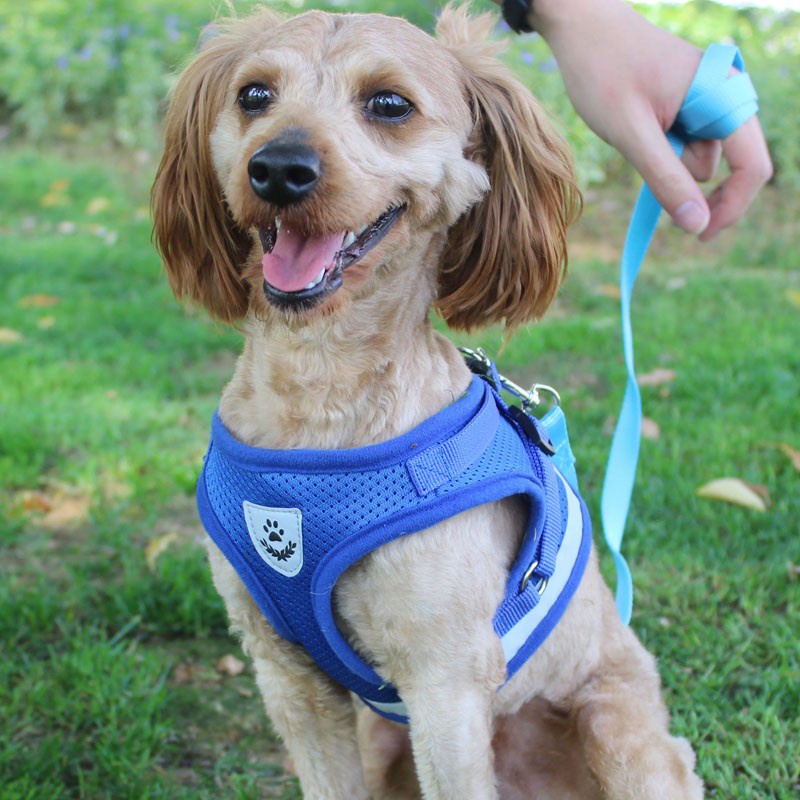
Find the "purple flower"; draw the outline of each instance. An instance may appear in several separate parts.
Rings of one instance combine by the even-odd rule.
[[[173,42],[177,41],[181,38],[181,34],[178,28],[179,22],[179,17],[175,15],[168,15],[165,20],[165,29],[168,40]]]
[[[558,65],[554,57],[550,57],[539,65],[539,70],[544,73],[549,73],[554,72],[558,70]]]
[[[61,56],[57,58],[55,63],[57,68],[61,70],[66,70],[69,66],[69,58],[66,56]]]
[[[87,61],[91,59],[92,53],[92,48],[90,45],[86,45],[77,54],[78,58],[82,61]]]
[[[524,64],[529,65],[533,65],[535,60],[532,53],[528,51],[523,51],[521,55],[521,59]]]

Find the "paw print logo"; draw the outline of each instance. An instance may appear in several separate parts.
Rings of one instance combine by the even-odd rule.
[[[296,550],[296,542],[290,541],[283,547],[285,531],[277,520],[271,519],[267,519],[262,528],[267,537],[260,538],[260,542],[267,552],[279,562],[286,561],[293,556]]]
[[[268,566],[286,577],[292,578],[301,571],[304,562],[303,551],[303,529],[302,510],[295,508],[279,508],[263,506],[244,500],[243,505],[244,517],[251,542],[256,553]]]

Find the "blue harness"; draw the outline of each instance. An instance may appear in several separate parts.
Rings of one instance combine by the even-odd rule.
[[[346,450],[269,450],[250,447],[236,440],[215,414],[212,424],[211,441],[197,489],[198,508],[205,528],[235,569],[273,628],[289,641],[301,644],[326,674],[361,697],[373,710],[395,721],[406,721],[405,709],[396,689],[355,653],[338,629],[332,611],[332,591],[341,574],[359,559],[394,539],[430,527],[464,510],[514,495],[526,495],[530,505],[529,521],[519,552],[509,572],[505,596],[492,621],[505,653],[508,680],[526,662],[559,620],[583,575],[592,542],[587,508],[565,474],[575,482],[565,424],[558,408],[541,422],[506,405],[488,381],[474,376],[467,392],[455,402],[404,435],[381,444]],[[559,442],[553,449],[548,432]]]

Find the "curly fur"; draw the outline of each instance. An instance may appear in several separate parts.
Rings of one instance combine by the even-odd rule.
[[[173,91],[166,121],[165,150],[153,190],[154,233],[173,291],[245,331],[245,348],[220,403],[220,417],[237,438],[250,445],[277,448],[344,448],[379,442],[399,435],[451,402],[468,385],[469,373],[453,345],[431,328],[429,311],[436,307],[453,327],[467,329],[500,322],[511,328],[542,315],[557,289],[566,265],[566,231],[580,204],[567,149],[532,96],[496,58],[497,44],[489,39],[494,19],[447,7],[440,17],[435,38],[400,20],[378,15],[337,15],[314,11],[288,18],[267,10],[224,23],[186,68]],[[410,728],[401,728],[355,706],[347,692],[322,674],[301,649],[276,636],[219,550],[208,546],[214,582],[253,662],[268,713],[285,741],[305,796],[318,800],[357,800],[368,797],[488,800],[526,798],[612,798],[616,800],[700,799],[702,790],[689,744],[670,736],[654,660],[620,622],[594,556],[562,620],[533,658],[506,685],[503,653],[491,625],[525,522],[525,507],[512,498],[468,511],[435,527],[388,544],[348,569],[334,589],[337,622],[354,647],[398,688],[410,712]],[[282,223],[310,238],[358,228],[400,204],[405,210],[383,240],[343,273],[342,286],[310,307],[276,305],[265,292],[260,233],[280,215]],[[246,164],[261,145],[292,133],[314,150],[323,165],[319,181],[303,200],[278,209],[253,193]],[[367,99],[383,89],[410,99],[414,113],[398,124],[366,114]],[[257,81],[270,87],[274,100],[263,113],[245,115],[235,101],[242,86]]]

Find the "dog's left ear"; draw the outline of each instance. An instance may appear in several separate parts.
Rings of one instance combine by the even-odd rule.
[[[578,217],[580,198],[569,151],[530,92],[496,59],[497,45],[486,40],[496,20],[491,14],[470,18],[465,9],[448,7],[443,11],[437,26],[437,38],[458,59],[464,70],[464,90],[472,111],[474,129],[465,155],[485,167],[491,184],[488,193],[450,229],[439,276],[439,310],[450,326],[466,330],[502,322],[510,328],[540,316],[553,299],[567,265],[566,228]]]

